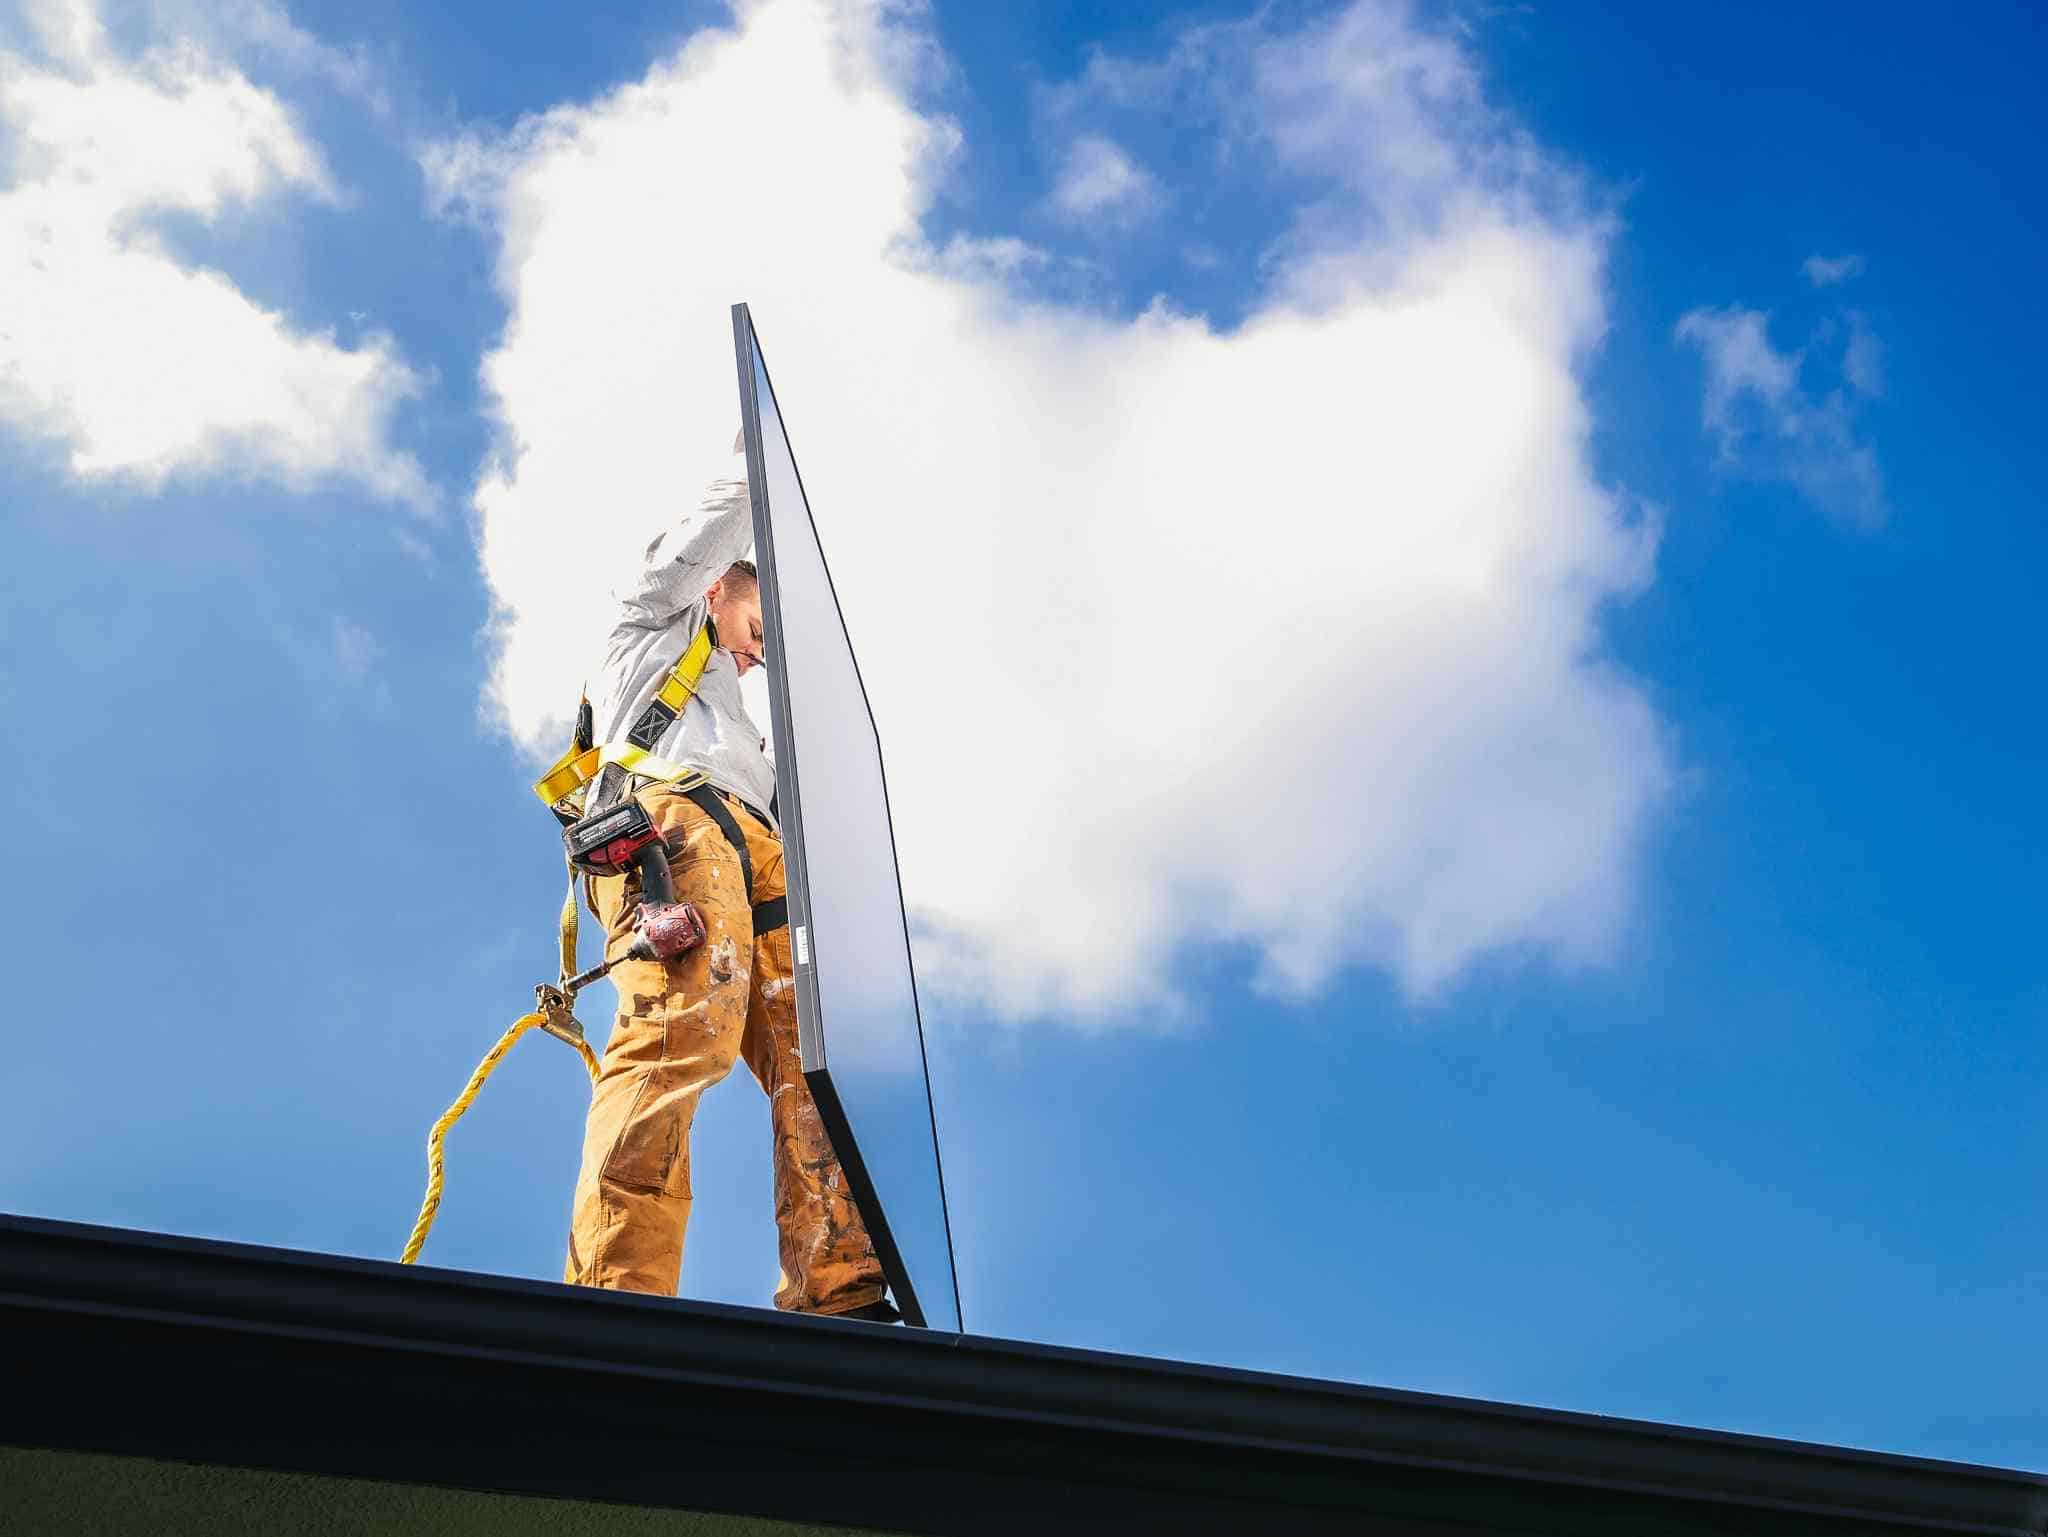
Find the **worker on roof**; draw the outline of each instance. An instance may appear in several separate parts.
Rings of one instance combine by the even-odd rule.
[[[781,1276],[774,1304],[783,1309],[894,1321],[883,1273],[800,1067],[782,846],[774,814],[775,776],[761,735],[742,702],[740,678],[765,660],[761,600],[755,568],[743,558],[752,534],[747,483],[737,477],[712,483],[696,516],[654,539],[634,588],[623,598],[591,705],[595,742],[631,741],[663,769],[693,771],[678,781],[609,764],[587,790],[586,814],[636,795],[664,837],[678,901],[694,903],[705,918],[706,940],[668,961],[620,959],[633,941],[640,878],[634,873],[590,880],[591,907],[603,924],[621,1006],[595,1083],[573,1206],[565,1279],[572,1283],[671,1295],[677,1290],[692,1195],[689,1134],[700,1094],[743,1057],[769,1097]],[[703,668],[678,711],[673,679],[688,672],[693,645]]]

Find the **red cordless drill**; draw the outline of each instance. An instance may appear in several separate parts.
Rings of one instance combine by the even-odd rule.
[[[588,873],[608,876],[638,870],[641,882],[641,902],[635,918],[636,940],[622,959],[667,960],[703,942],[707,932],[703,917],[694,904],[676,901],[664,843],[644,808],[636,800],[629,800],[596,815],[584,818],[564,830],[564,842],[573,866]],[[578,989],[606,974],[614,962],[606,961],[565,983],[565,990],[572,999]]]

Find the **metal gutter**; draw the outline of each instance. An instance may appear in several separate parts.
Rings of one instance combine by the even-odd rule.
[[[1145,1521],[1190,1530],[1638,1532],[2048,1532],[2048,1478],[2026,1473],[1425,1394],[567,1288],[530,1281],[0,1216],[0,1349],[16,1388],[0,1397],[0,1443],[115,1452],[925,1531],[1043,1531],[1050,1520],[1081,1530]]]

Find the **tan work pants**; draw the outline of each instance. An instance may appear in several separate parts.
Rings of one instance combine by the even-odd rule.
[[[689,1133],[701,1092],[726,1076],[741,1055],[769,1097],[774,1150],[773,1173],[781,1271],[777,1308],[836,1314],[882,1297],[884,1276],[800,1067],[790,937],[787,924],[756,937],[741,865],[717,824],[695,802],[660,786],[640,796],[668,847],[677,900],[697,903],[708,928],[705,942],[667,962],[621,960],[612,969],[621,1004],[595,1084],[574,1203],[565,1279],[572,1283],[670,1295],[677,1289],[691,1201]],[[763,903],[786,893],[781,840],[733,798],[725,797],[753,862],[753,900]],[[637,874],[594,881],[596,909],[607,930],[607,957],[629,948],[640,893]]]

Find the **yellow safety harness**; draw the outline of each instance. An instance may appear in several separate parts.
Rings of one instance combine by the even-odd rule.
[[[601,1066],[573,1012],[579,931],[578,872],[570,865],[568,890],[558,924],[559,972],[556,985],[538,984],[536,1010],[517,1018],[481,1060],[458,1097],[434,1123],[428,1135],[428,1180],[421,1208],[399,1262],[415,1263],[434,1222],[443,1192],[445,1135],[470,1107],[486,1081],[519,1038],[536,1026],[577,1049],[594,1086]],[[694,695],[715,646],[708,622],[696,634],[655,696],[623,739],[589,747],[576,742],[532,788],[557,816],[572,821],[581,813],[581,796],[586,786],[610,764],[660,784],[701,780],[701,774],[654,755],[652,749]]]
[[[693,696],[714,648],[709,624],[701,628],[625,738],[600,745],[580,748],[574,744],[533,787],[537,796],[553,810],[579,792],[607,766],[615,764],[631,773],[657,781],[677,780],[693,772],[654,755],[651,750]]]

